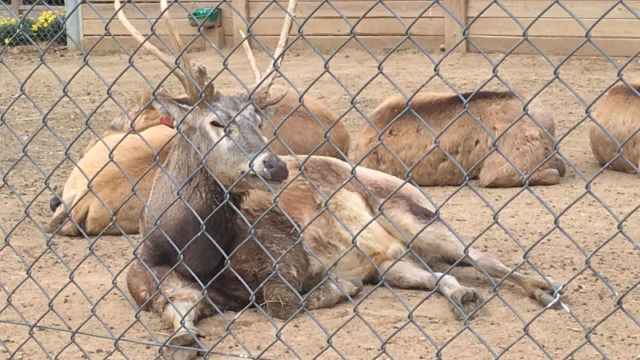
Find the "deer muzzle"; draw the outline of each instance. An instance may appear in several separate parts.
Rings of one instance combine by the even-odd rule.
[[[277,156],[273,154],[270,153],[259,156],[256,160],[254,168],[257,174],[267,181],[278,182],[282,182],[287,178],[289,174],[288,169],[286,163]]]

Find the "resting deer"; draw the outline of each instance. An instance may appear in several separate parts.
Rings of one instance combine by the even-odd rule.
[[[70,236],[106,234],[107,235],[134,234],[138,232],[138,220],[149,193],[157,165],[166,157],[172,138],[176,135],[173,130],[164,126],[154,126],[137,133],[113,132],[105,136],[99,141],[95,141],[72,170],[64,186],[61,199],[54,195],[49,204],[53,214],[47,226],[47,232]]]
[[[172,327],[171,345],[186,345],[197,341],[196,321],[219,310],[232,310],[263,302],[270,315],[283,319],[290,318],[303,303],[310,309],[333,305],[357,294],[363,284],[384,281],[391,286],[408,289],[437,290],[449,299],[458,315],[464,317],[474,314],[483,300],[476,290],[462,285],[451,275],[428,271],[422,264],[474,265],[496,278],[507,278],[522,287],[527,295],[545,305],[558,304],[559,285],[546,280],[533,278],[511,270],[493,257],[466,246],[453,235],[434,212],[420,190],[391,175],[362,167],[353,169],[348,163],[331,157],[313,156],[278,156],[269,151],[267,142],[256,129],[264,125],[266,114],[254,105],[252,96],[225,96],[216,92],[208,81],[205,67],[193,68],[188,56],[179,61],[146,42],[121,11],[117,13],[121,22],[133,36],[169,67],[179,64],[182,71],[174,71],[186,88],[190,99],[183,102],[167,96],[157,96],[156,107],[180,132],[163,166],[164,171],[158,171],[141,222],[143,241],[138,259],[127,273],[128,287],[137,304],[161,315]],[[290,0],[274,59],[281,59],[297,1]],[[255,93],[266,96],[275,78],[267,72]],[[169,19],[165,18],[176,48],[183,46]],[[197,86],[184,79],[182,74],[192,74]],[[246,48],[250,63],[254,64],[251,48]],[[160,5],[166,17],[166,0],[161,0]],[[250,225],[255,225],[255,233],[248,230]],[[275,199],[269,190],[278,192]],[[116,10],[121,2],[115,0]]]
[[[468,178],[478,178],[481,187],[507,187],[522,186],[527,179],[530,185],[548,185],[557,184],[565,173],[565,165],[553,152],[555,125],[550,113],[532,110],[531,115],[544,129],[535,124],[522,110],[522,105],[515,95],[510,93],[481,91],[473,94],[467,93],[459,96],[450,94],[422,93],[415,96],[409,103],[401,96],[389,98],[376,108],[370,118],[372,126],[365,126],[365,130],[352,140],[349,157],[352,162],[404,178],[408,171],[416,184],[423,186],[461,185]],[[497,138],[497,147],[503,155],[496,151],[492,153],[492,136]],[[468,113],[465,113],[465,105],[460,97],[468,99]],[[434,143],[434,138],[438,139],[438,148]],[[510,127],[518,119],[518,124]]]
[[[598,102],[592,116],[599,125],[593,124],[590,131],[590,142],[593,155],[601,166],[606,166],[612,170],[636,174],[640,165],[640,135],[638,135],[640,128],[639,116],[640,112],[640,86],[621,84],[613,87]]]
[[[87,146],[80,161],[70,174],[63,188],[62,199],[56,196],[51,199],[50,206],[54,213],[47,227],[49,232],[69,236],[108,234],[135,234],[139,231],[137,222],[143,203],[147,200],[156,164],[156,154],[162,162],[175,132],[161,125],[162,117],[152,101],[152,93],[145,92],[126,115],[115,118],[103,136],[103,141],[94,138]],[[350,140],[345,127],[327,108],[320,100],[306,96],[300,101],[292,92],[286,91],[270,111],[273,115],[260,130],[271,142],[270,149],[277,154],[312,154],[339,157],[346,156]],[[254,100],[258,107],[267,108],[269,99],[258,95]],[[175,99],[185,102],[188,97],[183,94]],[[144,140],[129,132],[141,133]],[[111,151],[117,164],[110,160]],[[151,146],[143,146],[146,141]]]

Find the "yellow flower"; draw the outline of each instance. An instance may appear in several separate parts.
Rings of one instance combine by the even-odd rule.
[[[10,39],[9,38],[5,38],[4,41],[5,45],[9,45],[10,41]]]

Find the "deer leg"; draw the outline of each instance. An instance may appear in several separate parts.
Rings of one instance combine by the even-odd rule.
[[[561,177],[559,170],[555,168],[548,168],[546,169],[538,170],[531,176],[529,181],[530,185],[554,185],[560,183]]]
[[[197,343],[196,337],[200,335],[195,323],[210,313],[208,302],[202,299],[201,292],[195,283],[186,279],[166,266],[153,266],[146,268],[137,260],[132,265],[127,274],[127,282],[129,290],[137,304],[143,308],[160,314],[164,322],[171,326],[174,333],[167,345],[185,346]],[[187,350],[174,350],[178,352]],[[160,285],[156,280],[161,280]]]
[[[555,299],[554,295],[563,288],[561,284],[554,282],[550,279],[547,281],[522,274],[516,271],[511,270],[495,257],[489,254],[474,249],[470,249],[468,258],[472,261],[465,261],[465,264],[470,265],[474,263],[481,269],[485,271],[491,276],[497,278],[502,278],[508,275],[507,279],[523,288],[527,295],[536,300],[545,307],[552,303],[554,308],[558,308],[562,306],[560,300],[554,303]],[[458,254],[458,259],[465,255],[461,250]]]
[[[554,302],[554,294],[561,289],[560,284],[555,283],[550,280],[549,282],[522,274],[516,271],[512,271],[499,260],[495,257],[489,254],[470,248],[468,252],[468,256],[464,253],[465,245],[446,230],[442,224],[432,224],[435,225],[426,229],[416,240],[412,245],[412,249],[422,257],[426,258],[433,257],[443,260],[451,265],[461,260],[460,265],[475,266],[489,275],[495,278],[502,278],[508,275],[507,279],[523,288],[527,295],[536,300],[545,307]],[[553,305],[561,306],[560,301]]]
[[[341,279],[333,278],[324,282],[305,297],[301,296],[300,291],[292,289],[291,286],[279,280],[272,280],[265,284],[263,291],[264,303],[267,311],[270,315],[279,319],[286,320],[296,313],[302,306],[303,300],[306,308],[310,310],[331,307],[336,305],[349,299],[349,296],[355,296],[362,288],[362,282],[353,281],[352,282]]]
[[[331,276],[330,278],[324,282],[317,288],[307,296],[306,303],[306,307],[311,310],[316,309],[331,307],[346,301],[355,296],[362,290],[363,284],[361,280],[356,279],[349,281]]]
[[[404,289],[437,290],[448,299],[452,303],[454,313],[459,319],[463,319],[469,316],[483,301],[481,296],[475,289],[462,286],[453,275],[438,273],[431,273],[414,263],[408,260],[401,260],[395,263],[391,260],[383,262],[380,266],[380,271],[384,274],[383,278],[385,282],[394,287]]]

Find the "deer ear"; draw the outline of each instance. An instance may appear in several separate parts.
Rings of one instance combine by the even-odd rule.
[[[161,114],[160,123],[173,128],[186,116],[191,108],[190,106],[168,96],[159,94],[151,101],[152,106]]]

